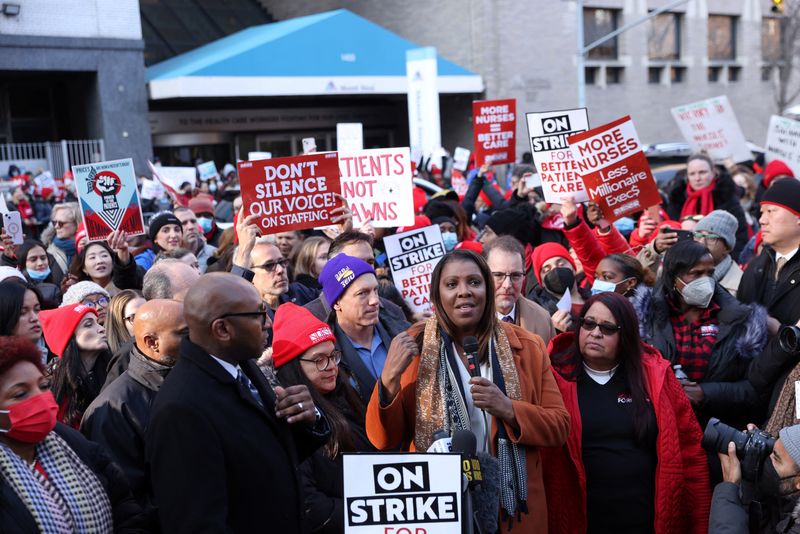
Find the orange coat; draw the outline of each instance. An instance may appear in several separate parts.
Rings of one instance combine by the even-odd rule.
[[[521,393],[525,400],[511,401],[520,430],[518,434],[513,428],[506,426],[510,439],[514,442],[525,446],[528,483],[528,514],[523,514],[521,524],[514,523],[513,531],[528,534],[547,534],[547,508],[538,447],[556,447],[564,444],[569,433],[570,420],[551,370],[549,358],[543,342],[540,337],[508,323],[501,323],[508,338],[519,377]],[[380,451],[400,447],[404,450],[415,451],[414,443],[416,412],[416,383],[420,360],[417,356],[401,376],[401,390],[392,403],[381,408],[377,383],[368,407],[366,417],[366,428],[369,439]],[[493,450],[497,437],[497,418],[493,418],[491,440]],[[424,327],[424,323],[417,323],[408,330],[415,337]]]

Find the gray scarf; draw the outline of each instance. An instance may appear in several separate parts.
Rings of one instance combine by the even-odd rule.
[[[728,254],[723,259],[715,268],[713,278],[718,282],[722,280],[729,270],[733,263],[732,257]]]

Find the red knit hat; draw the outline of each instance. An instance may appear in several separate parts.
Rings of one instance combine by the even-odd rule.
[[[578,269],[577,268],[568,250],[561,244],[553,242],[548,242],[540,245],[535,248],[533,253],[532,260],[534,272],[537,280],[541,281],[540,272],[543,264],[550,259],[554,257],[563,257],[572,265],[573,269]]]
[[[784,162],[776,159],[768,163],[764,169],[763,184],[765,188],[768,188],[774,179],[780,176],[794,177],[794,174],[790,167]]]
[[[483,254],[483,246],[480,242],[471,240],[466,240],[458,243],[455,247],[455,249],[466,249],[471,250],[479,254]]]
[[[415,186],[412,191],[413,205],[415,214],[421,213],[425,205],[429,201],[425,190],[417,186]]]
[[[72,337],[81,319],[88,313],[92,313],[97,314],[94,308],[80,304],[74,304],[50,310],[45,310],[40,312],[39,316],[42,326],[46,343],[50,350],[59,357],[63,356],[64,351],[69,341]]]
[[[76,230],[75,239],[76,251],[79,255],[83,249],[83,246],[80,246],[80,242],[83,238],[87,237],[87,232],[82,221],[78,226]]]
[[[292,303],[285,303],[279,307],[275,314],[273,325],[273,361],[275,368],[280,368],[312,347],[326,341],[336,341],[330,326],[318,319],[307,309]]]
[[[215,213],[213,202],[208,198],[204,196],[198,196],[189,200],[188,206],[191,211],[197,216],[204,214],[209,214],[213,216]]]

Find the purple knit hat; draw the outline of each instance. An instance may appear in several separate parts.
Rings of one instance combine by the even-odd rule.
[[[329,260],[322,270],[319,278],[319,282],[322,286],[322,291],[329,305],[333,306],[343,294],[351,283],[359,277],[365,274],[375,274],[374,268],[361,259],[343,254],[338,254]]]

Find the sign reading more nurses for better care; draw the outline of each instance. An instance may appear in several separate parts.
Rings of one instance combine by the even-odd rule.
[[[415,314],[432,310],[430,299],[430,279],[432,271],[445,252],[440,229],[437,224],[426,227],[412,230],[399,234],[384,237],[384,242],[394,282],[406,302]]]
[[[461,534],[461,489],[462,475],[460,455],[440,453],[436,454],[343,454],[345,520],[345,533],[350,534]]]
[[[474,155],[477,167],[487,164],[494,165],[514,162],[516,158],[516,99],[505,99],[503,100],[481,101],[473,101]]]

